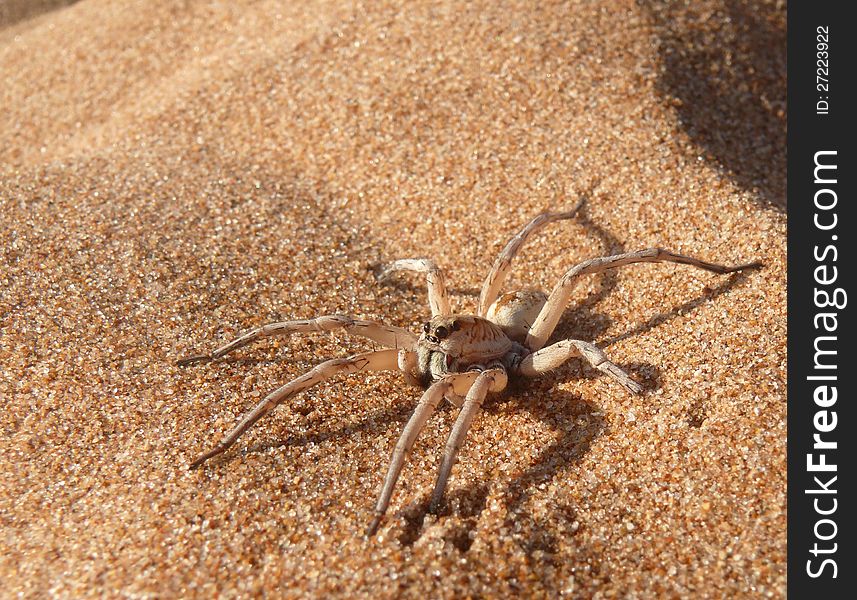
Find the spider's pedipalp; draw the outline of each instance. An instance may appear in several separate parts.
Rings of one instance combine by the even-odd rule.
[[[642,391],[642,386],[631,378],[627,373],[609,359],[601,349],[590,343],[583,341],[570,339],[561,341],[541,349],[523,358],[516,370],[518,374],[528,377],[536,377],[557,368],[570,359],[576,357],[582,357],[595,368],[611,377],[631,393],[638,394]]]
[[[508,379],[505,369],[500,367],[486,370],[479,373],[466,396],[461,410],[448,439],[436,483],[429,506],[429,512],[436,513],[440,506],[452,468],[472,422],[489,392],[499,392],[506,388]]]
[[[397,271],[412,271],[426,274],[429,304],[433,316],[452,314],[451,306],[449,301],[443,272],[433,260],[427,259],[400,259],[384,267],[378,278],[381,282],[387,280]]]
[[[566,307],[577,278],[582,275],[599,273],[609,269],[631,264],[647,262],[668,262],[686,264],[721,274],[761,267],[761,263],[757,262],[734,266],[725,266],[682,255],[658,248],[651,248],[639,251],[592,259],[582,262],[568,270],[549,295],[548,299],[529,331],[524,345],[533,352],[542,347],[553,332]]]
[[[421,431],[441,400],[449,393],[463,393],[465,387],[470,387],[477,378],[478,374],[474,372],[450,374],[435,382],[424,392],[407,424],[401,434],[392,454],[389,468],[376,504],[374,516],[367,529],[367,536],[374,535],[389,505],[395,485],[404,466],[405,461]]]
[[[389,348],[403,348],[411,351],[416,345],[417,337],[405,329],[372,321],[356,319],[343,315],[326,315],[311,319],[287,321],[273,323],[251,330],[225,345],[218,348],[208,355],[204,354],[194,355],[178,360],[176,364],[181,366],[218,359],[237,349],[248,345],[263,337],[284,336],[299,333],[331,332],[340,329],[352,334],[367,338]]]
[[[335,375],[342,373],[353,373],[365,371],[398,370],[399,350],[389,349],[372,352],[362,353],[346,358],[333,359],[321,363],[303,375],[284,385],[267,396],[245,415],[239,423],[211,450],[200,456],[189,465],[191,469],[198,467],[207,460],[226,451],[236,442],[238,438],[264,416],[284,401]]]
[[[512,261],[531,234],[535,233],[548,224],[556,221],[570,219],[576,215],[585,202],[585,198],[581,198],[577,205],[569,211],[554,213],[544,213],[537,216],[509,241],[498,256],[483,283],[477,307],[477,316],[486,316],[489,308],[496,299],[504,281],[510,270]]]

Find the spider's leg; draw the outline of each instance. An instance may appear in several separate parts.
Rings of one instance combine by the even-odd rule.
[[[440,506],[450,473],[473,419],[479,410],[489,391],[494,392],[502,391],[506,386],[508,378],[504,368],[495,368],[481,372],[467,394],[462,408],[450,434],[445,449],[437,480],[430,503],[429,512],[436,513]]]
[[[345,315],[329,315],[305,320],[299,320],[271,323],[255,329],[216,349],[210,354],[194,355],[178,360],[177,364],[182,366],[197,362],[210,361],[221,357],[232,351],[250,344],[263,337],[290,335],[294,333],[309,333],[334,331],[342,328],[348,333],[368,338],[388,348],[404,348],[409,350],[415,347],[417,340],[416,336],[404,329],[371,321],[355,319]]]
[[[434,383],[424,392],[407,424],[402,432],[393,452],[387,474],[377,501],[375,509],[375,515],[367,529],[367,536],[372,536],[376,532],[381,521],[388,508],[394,488],[404,466],[405,461],[411,450],[418,436],[443,397],[448,393],[453,392],[459,394],[464,393],[464,389],[470,387],[479,374],[475,372],[466,372],[449,375]]]
[[[426,274],[429,304],[433,316],[452,314],[451,306],[448,298],[443,271],[435,262],[429,259],[400,259],[386,266],[379,275],[379,280],[383,281],[387,279],[396,271],[413,271]]]
[[[642,262],[670,262],[687,264],[722,274],[763,266],[760,261],[736,266],[727,266],[711,263],[658,248],[652,248],[634,252],[592,259],[582,262],[568,270],[553,289],[530,330],[525,341],[525,346],[532,351],[540,349],[552,333],[565,309],[578,276],[599,273],[609,269]]]
[[[574,208],[569,211],[554,213],[545,213],[537,216],[507,243],[495,261],[483,284],[477,308],[477,315],[485,317],[492,303],[496,300],[505,279],[511,269],[511,263],[530,235],[538,231],[548,224],[557,221],[573,218],[586,201],[583,197]]]
[[[609,359],[603,351],[594,345],[585,341],[568,339],[561,341],[541,349],[529,355],[523,359],[517,368],[517,374],[529,377],[534,377],[557,368],[568,360],[575,357],[582,357],[595,368],[611,377],[632,393],[637,394],[642,391],[642,386],[635,381],[624,371]]]
[[[399,351],[391,349],[358,354],[347,358],[334,359],[321,363],[303,375],[284,385],[267,396],[249,412],[242,419],[213,449],[200,456],[190,464],[190,468],[196,468],[207,460],[224,452],[234,444],[237,439],[260,419],[284,401],[331,377],[343,373],[353,373],[364,371],[398,370]]]

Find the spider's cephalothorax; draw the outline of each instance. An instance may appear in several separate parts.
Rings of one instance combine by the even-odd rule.
[[[524,347],[510,339],[499,325],[485,318],[469,315],[437,315],[423,325],[423,331],[417,343],[417,379],[425,387],[449,374],[471,370],[484,370],[488,365],[498,363],[507,368],[518,361],[528,353]]]
[[[577,277],[640,262],[670,262],[687,264],[722,274],[760,266],[760,262],[734,266],[723,266],[655,248],[587,260],[569,269],[549,294],[534,290],[499,294],[513,259],[529,235],[551,222],[575,217],[583,200],[572,211],[538,215],[502,249],[483,285],[474,315],[452,314],[442,270],[429,259],[408,259],[396,261],[383,270],[382,280],[398,270],[425,273],[432,316],[418,336],[401,328],[339,315],[322,316],[312,319],[274,323],[257,328],[208,354],[192,356],[177,362],[182,365],[219,358],[264,336],[341,330],[370,339],[386,349],[326,361],[266,396],[211,450],[190,463],[192,468],[227,450],[250,427],[279,404],[334,375],[370,370],[400,370],[408,381],[426,388],[396,445],[367,533],[374,534],[388,508],[396,482],[413,444],[434,410],[444,398],[461,408],[444,453],[430,507],[434,513],[439,506],[455,459],[470,425],[488,393],[504,390],[509,376],[533,377],[551,370],[574,357],[582,358],[632,393],[640,393],[642,388],[592,343],[570,338],[545,346],[568,303]]]

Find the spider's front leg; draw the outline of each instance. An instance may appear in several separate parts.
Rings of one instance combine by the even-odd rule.
[[[433,316],[452,314],[451,306],[449,301],[443,272],[435,262],[429,259],[400,259],[384,267],[378,278],[381,282],[387,280],[397,271],[412,271],[426,274],[429,304]]]
[[[461,410],[448,439],[445,449],[437,480],[430,503],[429,511],[436,514],[441,503],[452,468],[472,422],[489,392],[499,392],[506,388],[508,378],[504,368],[498,367],[481,372],[468,392]]]
[[[318,365],[305,374],[295,379],[271,393],[260,402],[212,449],[199,457],[191,463],[190,468],[196,468],[207,460],[224,452],[234,444],[238,438],[264,416],[284,401],[300,393],[321,382],[341,373],[353,373],[365,371],[397,370],[403,362],[399,354],[408,352],[390,349],[359,354],[350,357],[329,360]]]
[[[381,521],[389,506],[394,488],[404,466],[405,461],[424,426],[442,399],[449,395],[460,397],[465,395],[480,375],[477,371],[451,374],[435,382],[424,392],[407,424],[401,434],[392,454],[389,467],[380,493],[376,503],[375,514],[367,529],[367,536],[372,536],[376,532]]]
[[[176,364],[180,366],[217,359],[237,349],[248,345],[263,337],[285,336],[297,333],[331,332],[340,329],[352,334],[367,338],[389,348],[402,348],[410,350],[416,346],[417,337],[405,329],[371,321],[357,319],[342,315],[328,315],[310,319],[271,323],[255,329],[216,349],[212,353],[189,356],[178,360]]]
[[[625,389],[634,394],[639,394],[642,390],[642,386],[631,378],[627,373],[609,359],[603,351],[594,345],[585,341],[568,339],[561,341],[530,354],[521,361],[517,368],[517,374],[529,377],[535,377],[557,368],[570,359],[576,357],[582,357],[595,368],[609,376],[622,385]]]

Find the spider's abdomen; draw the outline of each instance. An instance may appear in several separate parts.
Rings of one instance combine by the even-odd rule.
[[[491,322],[499,326],[510,339],[520,343],[524,342],[531,326],[535,321],[548,298],[543,292],[536,290],[525,290],[506,293],[500,296],[489,308],[486,315]]]

